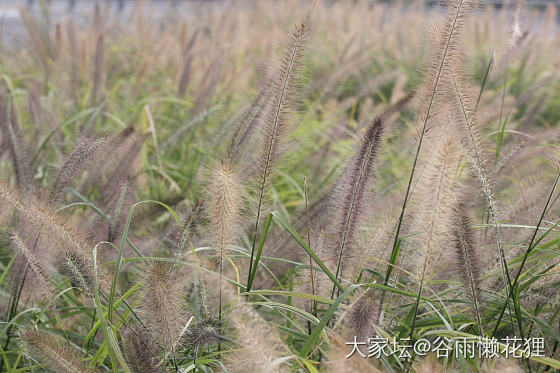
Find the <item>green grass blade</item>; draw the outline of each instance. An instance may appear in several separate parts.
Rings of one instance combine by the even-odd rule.
[[[344,292],[344,288],[342,285],[316,254],[303,239],[293,228],[281,214],[276,211],[269,213],[274,216],[274,219],[286,229],[290,234],[307,252],[335,285],[339,289]]]
[[[116,360],[118,362],[125,373],[131,373],[122,354],[114,333],[104,316],[104,313],[99,294],[98,272],[97,259],[97,247],[104,242],[101,242],[96,245],[93,250],[93,260],[94,282],[94,304],[103,327],[102,329],[109,346],[109,354],[113,371],[116,373],[118,372]]]
[[[247,292],[251,291],[252,284],[255,276],[262,252],[266,238],[267,237],[271,222],[273,217],[272,213],[269,213],[265,225],[264,229],[257,252],[255,256],[252,268],[247,285]]]
[[[10,260],[5,267],[3,272],[1,276],[0,277],[0,285],[2,284],[11,267],[18,255],[14,255]]]
[[[502,318],[509,301],[517,287],[522,271],[527,259],[531,252],[544,238],[551,230],[554,226],[550,227],[539,239],[535,240],[545,215],[549,208],[549,206],[560,178],[560,168],[557,175],[546,203],[541,214],[539,221],[534,231],[515,278],[509,292],[505,293],[507,294],[502,311],[501,311],[495,326],[492,336],[496,334]],[[520,329],[520,333],[523,334],[522,324],[520,318],[519,302],[514,302],[515,310],[518,320],[518,325]]]
[[[313,347],[318,340],[320,335],[323,331],[323,330],[334,315],[340,304],[353,290],[360,286],[359,284],[355,284],[348,287],[335,301],[327,311],[321,319],[319,323],[314,329],[312,333],[309,338],[308,342],[300,352],[300,357],[307,358]]]
[[[111,288],[109,297],[108,312],[108,319],[112,324],[113,318],[113,313],[114,297],[116,289],[116,285],[118,280],[120,270],[123,260],[123,256],[125,244],[127,241],[128,234],[134,210],[138,206],[145,203],[155,203],[160,205],[167,209],[170,213],[175,219],[177,223],[181,226],[181,222],[179,218],[176,214],[170,207],[163,203],[158,201],[152,200],[146,200],[135,203],[130,209],[124,228],[119,249],[119,252],[115,268],[114,275]]]
[[[495,52],[493,51],[488,63],[484,76],[482,81],[480,90],[477,99],[476,104],[473,112],[477,112],[481,97],[485,87],[489,73],[493,64],[495,57]]]

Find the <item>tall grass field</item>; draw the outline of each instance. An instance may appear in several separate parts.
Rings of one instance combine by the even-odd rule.
[[[332,0],[128,2],[120,13],[116,1],[97,1],[61,15],[51,1],[20,2],[18,32],[11,23],[0,24],[0,372],[78,373],[234,372],[245,373],[300,372],[560,372],[560,7],[534,7],[531,1],[513,0],[499,6],[475,0],[448,0],[436,5],[421,1]]]

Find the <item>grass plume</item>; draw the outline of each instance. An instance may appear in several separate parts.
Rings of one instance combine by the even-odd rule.
[[[343,261],[347,252],[347,248],[351,243],[363,210],[363,201],[364,193],[373,174],[373,167],[375,158],[380,146],[381,137],[383,130],[383,120],[379,117],[375,117],[363,137],[360,146],[342,178],[338,181],[339,185],[339,199],[337,202],[338,215],[336,219],[336,241],[335,252],[337,257],[335,275],[338,279],[342,278],[342,274],[344,267]],[[334,297],[335,287],[333,287],[331,298]]]
[[[28,328],[20,331],[21,340],[25,343],[26,350],[35,358],[44,363],[51,372],[70,373],[93,373],[99,371],[90,367],[82,361],[78,351],[68,345],[64,341],[50,333],[38,330],[34,328]]]
[[[29,159],[27,147],[24,141],[17,115],[11,96],[6,92],[0,90],[0,127],[3,139],[9,150],[12,158],[13,166],[15,172],[16,182],[19,189],[24,192],[32,190],[34,184],[31,171],[29,165]]]
[[[512,284],[510,273],[503,248],[498,215],[493,188],[487,169],[487,159],[484,152],[482,143],[479,132],[479,127],[475,114],[472,109],[470,98],[465,90],[463,81],[456,70],[451,70],[451,89],[454,100],[453,111],[456,122],[462,134],[463,141],[468,159],[473,171],[480,183],[482,194],[485,196],[488,213],[494,230],[496,242],[496,246],[500,256],[504,286],[506,290],[509,294]]]
[[[432,155],[427,161],[426,167],[417,187],[417,202],[412,231],[418,232],[417,242],[418,246],[416,263],[413,267],[421,287],[426,277],[431,275],[445,260],[449,253],[446,249],[447,243],[451,235],[452,227],[451,223],[452,213],[452,208],[457,192],[457,181],[459,173],[459,166],[460,154],[451,137],[442,137]]]
[[[371,337],[374,333],[373,325],[378,324],[380,315],[379,302],[379,298],[375,296],[374,290],[370,288],[362,292],[356,301],[351,306],[348,316],[348,323],[352,336],[356,336],[358,341],[364,341]]]
[[[90,160],[95,157],[95,154],[103,148],[107,142],[106,137],[99,137],[95,138],[87,139],[78,144],[62,165],[60,166],[53,185],[51,189],[49,199],[51,203],[57,201],[61,194],[63,189],[67,186],[86,164]]]
[[[143,318],[147,328],[152,339],[168,353],[175,354],[174,347],[181,334],[182,327],[185,323],[184,312],[181,303],[182,285],[169,263],[158,261],[154,261],[148,265],[143,275],[144,283],[142,293],[141,307]]]
[[[466,213],[467,209],[463,203],[458,203],[454,210],[454,223],[455,227],[453,240],[458,271],[467,294],[471,300],[473,305],[473,312],[477,321],[480,334],[483,335],[480,306],[482,301],[480,286],[481,282],[480,275],[481,267],[479,261],[480,261],[474,234],[470,217]]]
[[[93,268],[87,245],[77,232],[65,226],[57,215],[44,206],[37,200],[32,200],[24,204],[20,201],[20,198],[5,185],[0,182],[0,201],[14,209],[18,216],[39,232],[41,232],[51,240],[57,243],[58,249],[73,265],[71,273],[78,274],[83,278],[93,279]]]
[[[224,257],[227,253],[228,246],[236,241],[240,227],[240,223],[241,217],[240,212],[242,199],[241,194],[242,186],[234,170],[226,164],[215,166],[211,173],[208,188],[208,196],[207,211],[209,219],[209,224],[213,237],[213,242],[216,247],[218,254],[218,263],[220,276],[219,309],[219,322],[221,322],[222,316],[222,285]]]
[[[277,360],[287,355],[288,350],[276,332],[250,305],[240,299],[230,315],[230,321],[235,330],[235,334],[239,343],[240,350],[229,358],[227,366],[230,371],[235,372],[260,372],[264,371],[268,368]],[[288,372],[286,367],[281,365],[269,371],[276,372]]]
[[[116,184],[114,192],[107,204],[108,206],[108,211],[109,223],[107,241],[110,242],[114,242],[121,229],[126,217],[126,203],[130,193],[129,179],[125,178],[122,182]]]
[[[128,325],[121,330],[122,338],[122,343],[125,357],[128,364],[133,373],[163,373],[164,371],[158,364],[156,356],[157,347],[154,344],[150,336],[146,335],[146,331],[138,324],[131,325]]]
[[[242,202],[242,185],[236,173],[230,165],[226,164],[221,164],[214,167],[211,171],[208,186],[208,202],[206,208],[209,221],[210,230],[213,237],[213,242],[218,251],[220,258],[224,255],[228,245],[234,243],[239,230],[241,202]]]
[[[270,186],[271,174],[280,154],[280,149],[288,129],[288,112],[297,105],[298,86],[298,76],[304,47],[308,30],[306,25],[303,23],[296,26],[291,36],[289,47],[285,50],[279,70],[275,79],[270,88],[268,108],[261,131],[260,149],[257,173],[257,205],[248,276],[248,285],[251,274],[260,219],[265,195]],[[246,291],[251,291],[249,286]]]
[[[458,45],[463,27],[464,20],[473,4],[471,0],[453,0],[449,3],[448,10],[448,14],[439,37],[438,35],[439,44],[435,50],[432,61],[425,78],[423,87],[418,95],[420,98],[420,103],[418,112],[420,121],[420,134],[408,183],[393,242],[391,257],[394,257],[399,243],[400,233],[411,191],[411,187],[413,182],[417,165],[428,125],[435,115],[437,99],[441,97],[442,84],[445,80],[444,78],[454,56],[458,50]],[[393,268],[390,265],[384,280],[386,286]]]
[[[34,278],[39,285],[40,293],[46,300],[53,298],[55,294],[54,289],[50,281],[51,276],[41,261],[33,254],[24,240],[18,233],[14,232],[10,238],[13,247],[24,257],[26,262],[34,276]]]

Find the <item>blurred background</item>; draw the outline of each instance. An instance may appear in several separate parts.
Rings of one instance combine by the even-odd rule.
[[[24,30],[24,26],[20,16],[19,7],[24,6],[28,7],[30,11],[36,15],[40,12],[42,7],[47,7],[54,22],[68,15],[78,19],[89,16],[96,4],[100,5],[114,13],[119,14],[124,17],[131,14],[132,9],[140,4],[149,7],[152,16],[165,15],[166,12],[188,11],[189,7],[198,6],[202,3],[224,4],[228,2],[221,0],[0,0],[0,30],[4,37],[16,34]],[[550,6],[560,8],[560,0],[525,0],[526,6],[531,9],[535,9],[543,11]],[[411,4],[422,4],[429,9],[435,5],[444,3],[447,1],[435,0],[406,0],[400,1],[388,0],[376,1],[382,3]],[[513,0],[485,0],[480,3],[497,8],[507,7]],[[329,4],[339,0],[323,0],[322,3]],[[557,12],[557,21],[560,20],[559,12]]]

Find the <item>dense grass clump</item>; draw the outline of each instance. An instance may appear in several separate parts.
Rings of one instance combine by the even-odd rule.
[[[98,4],[87,17],[53,18],[46,2],[38,13],[21,7],[25,32],[0,45],[0,371],[15,372],[330,372],[551,371],[560,369],[558,320],[560,316],[558,206],[559,39],[555,8],[535,10],[518,1],[499,9],[468,0],[449,0],[442,8],[425,8],[419,4],[362,1],[189,3],[188,12],[174,7],[161,17],[150,15],[150,4],[138,5],[129,15],[117,15],[110,2]],[[453,350],[446,355],[402,348],[422,341],[453,346],[466,339],[498,350],[492,359]],[[517,357],[502,341],[516,337],[543,342]],[[376,338],[386,340],[383,353],[368,348]]]

